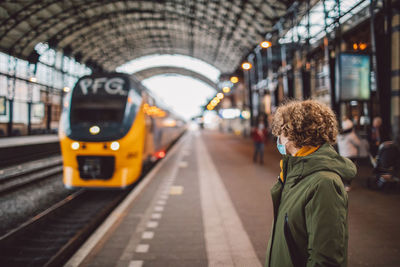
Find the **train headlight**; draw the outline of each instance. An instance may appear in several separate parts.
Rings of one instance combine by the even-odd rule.
[[[116,151],[120,148],[120,146],[119,142],[115,141],[113,142],[112,142],[110,146],[111,150]]]
[[[100,131],[100,130],[99,126],[95,126],[97,125],[90,127],[89,132],[93,135],[97,135]]]
[[[71,148],[74,150],[78,150],[80,146],[81,145],[77,142],[73,142],[71,145]]]

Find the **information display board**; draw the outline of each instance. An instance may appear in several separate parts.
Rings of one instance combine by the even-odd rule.
[[[342,53],[336,58],[336,96],[337,100],[341,101],[358,100],[369,100],[370,96],[370,71],[370,56],[362,54]]]

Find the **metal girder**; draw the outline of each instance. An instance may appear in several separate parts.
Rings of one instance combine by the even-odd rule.
[[[140,40],[143,41],[132,49],[128,46],[119,46],[119,40],[112,40],[108,47],[100,47],[94,50],[90,51],[90,56],[85,57],[85,59],[93,58],[101,64],[102,63],[110,65],[112,67],[118,67],[112,62],[110,62],[110,58],[116,59],[120,56],[126,60],[130,60],[141,56],[144,50],[151,50],[155,54],[181,54],[190,56],[189,51],[187,48],[186,44],[178,44],[183,43],[184,39],[175,39],[176,43],[174,47],[168,46],[157,45],[156,43],[151,43],[152,39],[151,37]],[[194,56],[212,65],[216,65],[214,61],[211,61],[209,57],[205,57],[201,55]],[[207,48],[212,50],[212,47]]]
[[[75,0],[71,1],[49,0],[2,0],[0,4],[0,50],[15,56],[26,59],[31,55],[36,44],[40,42],[48,42],[51,47],[60,50],[68,50],[70,55],[81,55],[84,60],[98,63],[102,68],[107,69],[120,63],[123,58],[133,59],[151,53],[180,53],[202,59],[214,65],[223,72],[229,72],[236,68],[241,59],[270,31],[281,16],[285,15],[288,8],[295,0],[224,0],[214,1],[204,0],[190,1],[184,0],[142,1],[116,0]],[[98,42],[110,38],[114,40]],[[135,36],[143,38],[135,40]],[[165,30],[165,35],[159,32]],[[120,55],[113,51],[124,53]],[[134,27],[137,23],[141,27]]]
[[[105,36],[101,30],[101,28],[90,32],[88,39],[86,35],[81,37],[87,40],[81,40],[78,42],[79,46],[72,46],[75,51],[84,51],[89,49],[93,50],[93,47],[100,45],[108,45],[112,43],[108,42],[103,42],[109,39],[114,40],[118,39],[123,41],[129,38],[134,42],[136,37],[138,40],[134,43],[142,43],[143,38],[145,38],[156,41],[160,39],[166,39],[167,43],[172,43],[171,37],[168,33],[168,31],[165,31],[164,27],[152,29],[153,33],[148,31],[146,28],[142,29],[134,28],[130,29],[132,30],[129,34],[121,35],[120,34],[123,29],[126,29],[130,27],[119,27],[117,25],[109,30]],[[206,32],[207,37],[212,38],[217,37],[212,34]],[[200,43],[202,42],[200,39]]]
[[[74,43],[78,43],[74,47],[78,50],[83,46],[85,46],[85,40],[90,43],[93,43],[92,39],[100,38],[101,35],[112,33],[117,30],[131,30],[135,32],[139,30],[144,31],[149,31],[149,32],[162,30],[167,31],[168,29],[164,24],[159,28],[156,24],[151,30],[147,27],[133,26],[135,21],[132,19],[122,17],[118,18],[105,18],[102,16],[97,17],[89,28],[86,23],[84,25],[80,24],[76,24],[71,27],[64,29],[63,33],[58,34],[53,38],[60,42],[61,47],[65,47]],[[142,19],[141,22],[162,22],[162,20],[152,19]],[[211,29],[201,25],[196,25],[196,27],[203,27],[205,31]],[[170,20],[170,22],[179,21],[182,20],[178,19]],[[68,37],[68,41],[61,41],[67,39]]]
[[[211,87],[217,90],[217,84],[205,76],[196,72],[190,70],[185,68],[174,67],[170,67],[164,66],[166,67],[155,67],[142,70],[138,72],[134,73],[135,77],[139,79],[139,80],[143,80],[157,75],[168,74],[177,74],[194,78],[199,80],[207,84]]]

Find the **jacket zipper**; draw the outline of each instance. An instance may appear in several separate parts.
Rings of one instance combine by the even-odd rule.
[[[284,222],[284,234],[285,240],[288,246],[290,256],[293,266],[297,267],[300,266],[305,266],[305,265],[302,261],[300,255],[298,254],[295,242],[291,232],[290,229],[288,222],[288,215],[286,212]]]
[[[274,215],[274,219],[272,232],[271,245],[269,252],[268,263],[268,267],[272,266],[271,265],[271,258],[273,246],[274,239],[275,235],[276,221],[278,216],[278,212],[279,208],[278,209]],[[280,183],[282,187],[281,189],[283,192],[283,188],[285,184],[281,179],[279,175],[278,177],[278,180]],[[282,195],[282,191],[280,196],[281,197]],[[285,179],[284,180],[285,182]]]

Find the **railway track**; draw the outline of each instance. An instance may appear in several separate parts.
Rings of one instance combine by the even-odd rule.
[[[58,175],[62,173],[62,158],[59,156],[54,157],[36,161],[29,163],[8,168],[0,171],[0,195],[5,194],[18,189],[39,181],[45,179]]]
[[[47,210],[36,216],[16,229],[8,233],[0,238],[0,266],[59,266],[63,264],[107,216],[122,200],[129,191],[87,191],[81,190],[68,197]]]
[[[62,266],[68,259],[126,196],[136,184],[124,190],[90,191],[81,190],[74,193],[45,211],[35,216],[17,228],[0,237],[0,266]],[[13,167],[8,169],[0,170],[0,195],[29,185],[39,180],[58,175],[62,170],[62,157],[54,157],[49,159],[33,162],[30,167]],[[156,163],[156,162],[144,166],[142,175],[138,182],[147,174]]]

